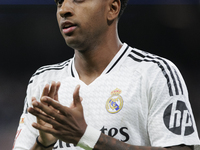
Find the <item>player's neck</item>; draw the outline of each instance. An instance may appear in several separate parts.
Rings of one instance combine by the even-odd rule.
[[[103,44],[97,45],[96,45],[94,49],[83,52],[75,51],[75,67],[79,75],[80,80],[81,80],[87,84],[87,85],[94,81],[97,77],[99,77],[104,70],[110,62],[120,49],[122,46],[122,44],[117,37],[114,42],[108,41]]]

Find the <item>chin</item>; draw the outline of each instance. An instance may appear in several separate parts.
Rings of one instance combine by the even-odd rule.
[[[70,39],[66,40],[66,43],[70,48],[78,50],[79,48],[80,50],[82,46],[80,45],[82,45],[80,41],[74,40],[68,40]]]
[[[84,40],[81,38],[77,39],[79,38],[67,37],[65,39],[66,44],[71,48],[75,50],[77,50],[83,52],[90,47],[90,46],[92,44],[88,43],[88,40]]]

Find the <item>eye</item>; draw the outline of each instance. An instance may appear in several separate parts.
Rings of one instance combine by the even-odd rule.
[[[78,2],[77,3],[85,1],[86,0],[74,0],[74,2]]]
[[[56,5],[61,5],[62,4],[64,0],[55,0]]]

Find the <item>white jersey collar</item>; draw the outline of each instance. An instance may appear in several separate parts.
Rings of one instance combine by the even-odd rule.
[[[106,74],[118,68],[126,58],[130,52],[132,48],[131,48],[125,43],[124,43],[120,50],[118,52],[111,61],[108,65],[104,70],[101,75]],[[74,57],[73,57],[70,62],[68,71],[71,75],[73,77],[79,79],[79,76],[75,68],[74,61]]]

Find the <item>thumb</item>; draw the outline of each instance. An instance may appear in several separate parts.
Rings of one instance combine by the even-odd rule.
[[[74,106],[77,106],[77,104],[80,104],[82,99],[79,95],[80,85],[77,85],[74,91],[73,96],[73,102]]]

